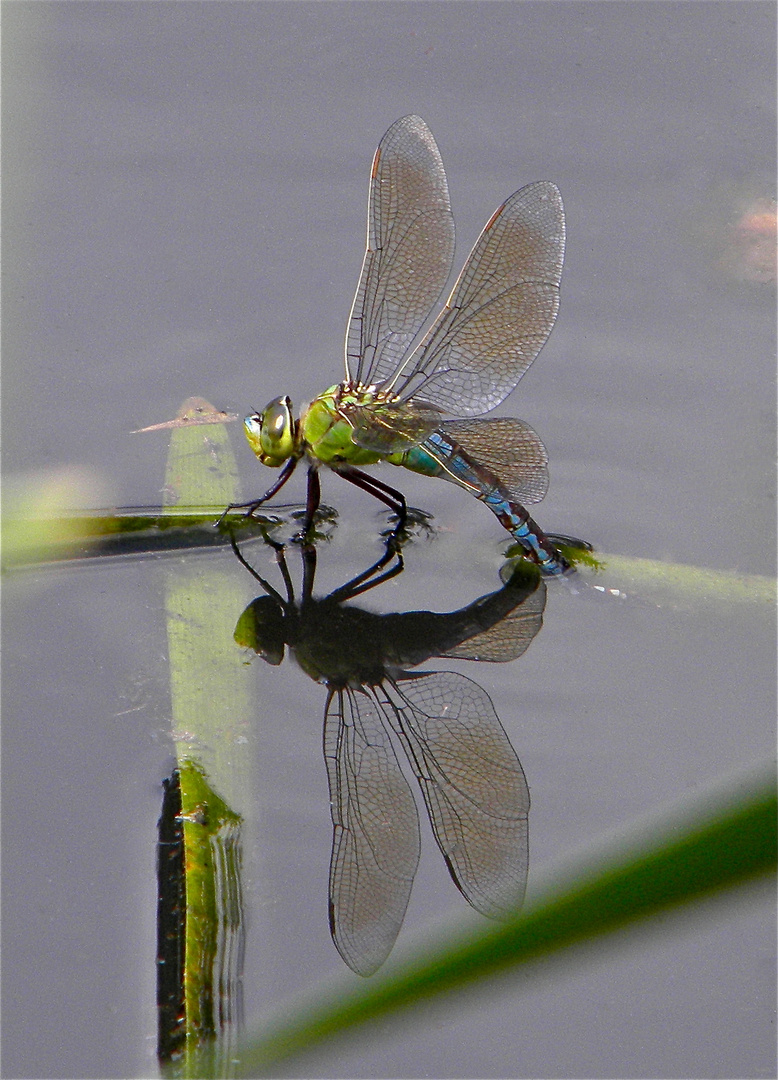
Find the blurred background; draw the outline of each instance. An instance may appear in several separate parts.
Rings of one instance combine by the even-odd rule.
[[[2,421],[4,479],[25,488],[42,469],[77,469],[73,507],[159,504],[168,437],[131,431],[170,418],[192,393],[244,415],[284,392],[298,405],[341,378],[345,326],[362,259],[370,162],[380,136],[397,117],[415,111],[430,125],[444,158],[457,228],[457,270],[494,208],[526,182],[553,179],[565,198],[568,235],[560,318],[541,356],[500,411],[531,423],[549,448],[552,488],[536,515],[543,528],[582,536],[604,552],[770,576],[775,568],[775,4],[769,3],[69,3],[4,4],[4,345]],[[169,755],[160,590],[152,566],[33,572],[4,589],[4,1075],[122,1076],[154,1073],[154,832]],[[771,612],[709,607],[691,612],[643,598],[622,607],[551,591],[543,633],[519,663],[478,670],[523,763],[532,795],[532,869],[774,750],[774,630]],[[774,1076],[773,900],[764,897],[711,907],[703,924],[678,922],[588,966],[450,1013],[309,1065],[306,1076]],[[341,968],[326,933],[329,814],[319,735],[325,694],[296,671],[262,669],[262,716],[247,737],[262,769],[257,796],[262,826],[246,844],[251,931],[246,962],[247,1017]],[[448,485],[381,472],[436,517],[440,541],[419,547],[383,607],[454,607],[494,588],[504,539],[488,512]],[[324,478],[323,498],[343,519],[331,558],[332,585],[363,568],[374,554],[375,506],[335,478]],[[407,932],[464,913],[427,831]],[[270,484],[235,424],[232,430],[246,498]]]

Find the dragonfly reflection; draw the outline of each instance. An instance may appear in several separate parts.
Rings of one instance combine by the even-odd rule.
[[[412,673],[409,669],[433,657],[506,662],[523,654],[541,627],[546,590],[537,567],[522,560],[508,585],[456,611],[376,614],[346,602],[399,572],[402,566],[387,555],[363,573],[322,599],[312,596],[317,554],[311,544],[303,548],[304,572],[301,600],[296,600],[282,545],[274,545],[287,593],[283,597],[235,551],[265,590],[241,615],[235,634],[238,643],[254,650],[271,664],[280,664],[288,647],[305,672],[328,688],[324,727],[324,751],[328,773],[333,829],[329,890],[330,927],[335,945],[348,966],[361,975],[371,975],[389,955],[403,921],[420,854],[419,820],[415,800],[398,760],[394,744],[400,743],[419,785],[436,840],[455,884],[474,908],[492,918],[506,917],[522,905],[527,877],[529,793],[523,770],[485,690],[471,679],[453,671]]]

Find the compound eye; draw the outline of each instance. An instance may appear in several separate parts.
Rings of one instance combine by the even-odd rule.
[[[285,399],[276,399],[267,406],[260,420],[263,438],[263,442],[267,442],[269,451],[270,446],[276,447],[282,441],[291,428],[291,414]]]
[[[249,416],[245,422],[246,435],[252,448],[264,463],[276,467],[295,453],[295,438],[291,402],[288,397],[280,397],[270,402],[260,415]]]
[[[251,448],[263,464],[273,467],[278,467],[295,453],[295,426],[293,418],[291,400],[287,397],[280,397],[270,402],[261,413],[255,413],[245,418],[244,423],[245,434]]]

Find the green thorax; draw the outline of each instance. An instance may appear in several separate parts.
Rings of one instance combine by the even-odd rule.
[[[299,426],[299,441],[308,455],[324,464],[333,465],[348,463],[356,466],[373,464],[381,460],[385,455],[358,447],[352,438],[352,428],[345,416],[344,410],[351,406],[369,406],[375,396],[374,391],[352,388],[345,384],[339,384],[329,388],[311,402],[301,415]]]

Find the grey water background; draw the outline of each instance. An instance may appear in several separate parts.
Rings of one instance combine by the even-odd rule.
[[[418,111],[434,131],[446,166],[458,232],[457,269],[494,208],[525,182],[554,179],[566,200],[568,239],[560,316],[546,349],[501,411],[532,423],[550,450],[551,490],[536,514],[543,527],[586,537],[602,551],[756,574],[774,574],[774,290],[737,220],[775,192],[775,5],[759,3],[4,4],[4,247],[3,469],[6,481],[44,468],[74,466],[100,482],[93,506],[160,502],[167,437],[128,432],[168,418],[191,393],[244,413],[285,392],[299,404],[341,377],[343,332],[362,257],[369,164],[379,137],[398,116]],[[154,1076],[155,833],[163,777],[171,764],[160,565],[153,561],[38,571],[6,579],[3,592],[3,1076]],[[551,587],[543,632],[517,664],[458,667],[486,687],[522,761],[532,794],[530,879],[596,840],[720,778],[739,774],[774,750],[775,644],[773,612],[743,607],[604,600]],[[504,982],[493,997],[454,1001],[446,1009],[307,1060],[300,1076],[770,1076],[775,1074],[774,903],[762,890],[705,906],[703,917],[666,919],[615,949],[593,946],[573,972],[550,963],[537,979]],[[247,734],[258,774],[256,819],[246,833],[247,1020],[344,969],[328,938],[326,911],[329,811],[320,741],[325,692],[288,664],[274,671],[256,661],[257,721]],[[487,511],[449,486],[385,471],[380,474],[435,516],[438,540],[413,546],[404,576],[365,600],[377,607],[451,609],[495,588],[504,537]],[[339,508],[341,526],[322,560],[322,582],[331,588],[371,561],[379,520],[370,499],[325,476],[324,501]],[[396,956],[430,929],[469,919],[427,831],[421,866]],[[233,426],[246,496],[269,483]],[[201,558],[204,574],[213,565],[245,573],[225,554]]]

